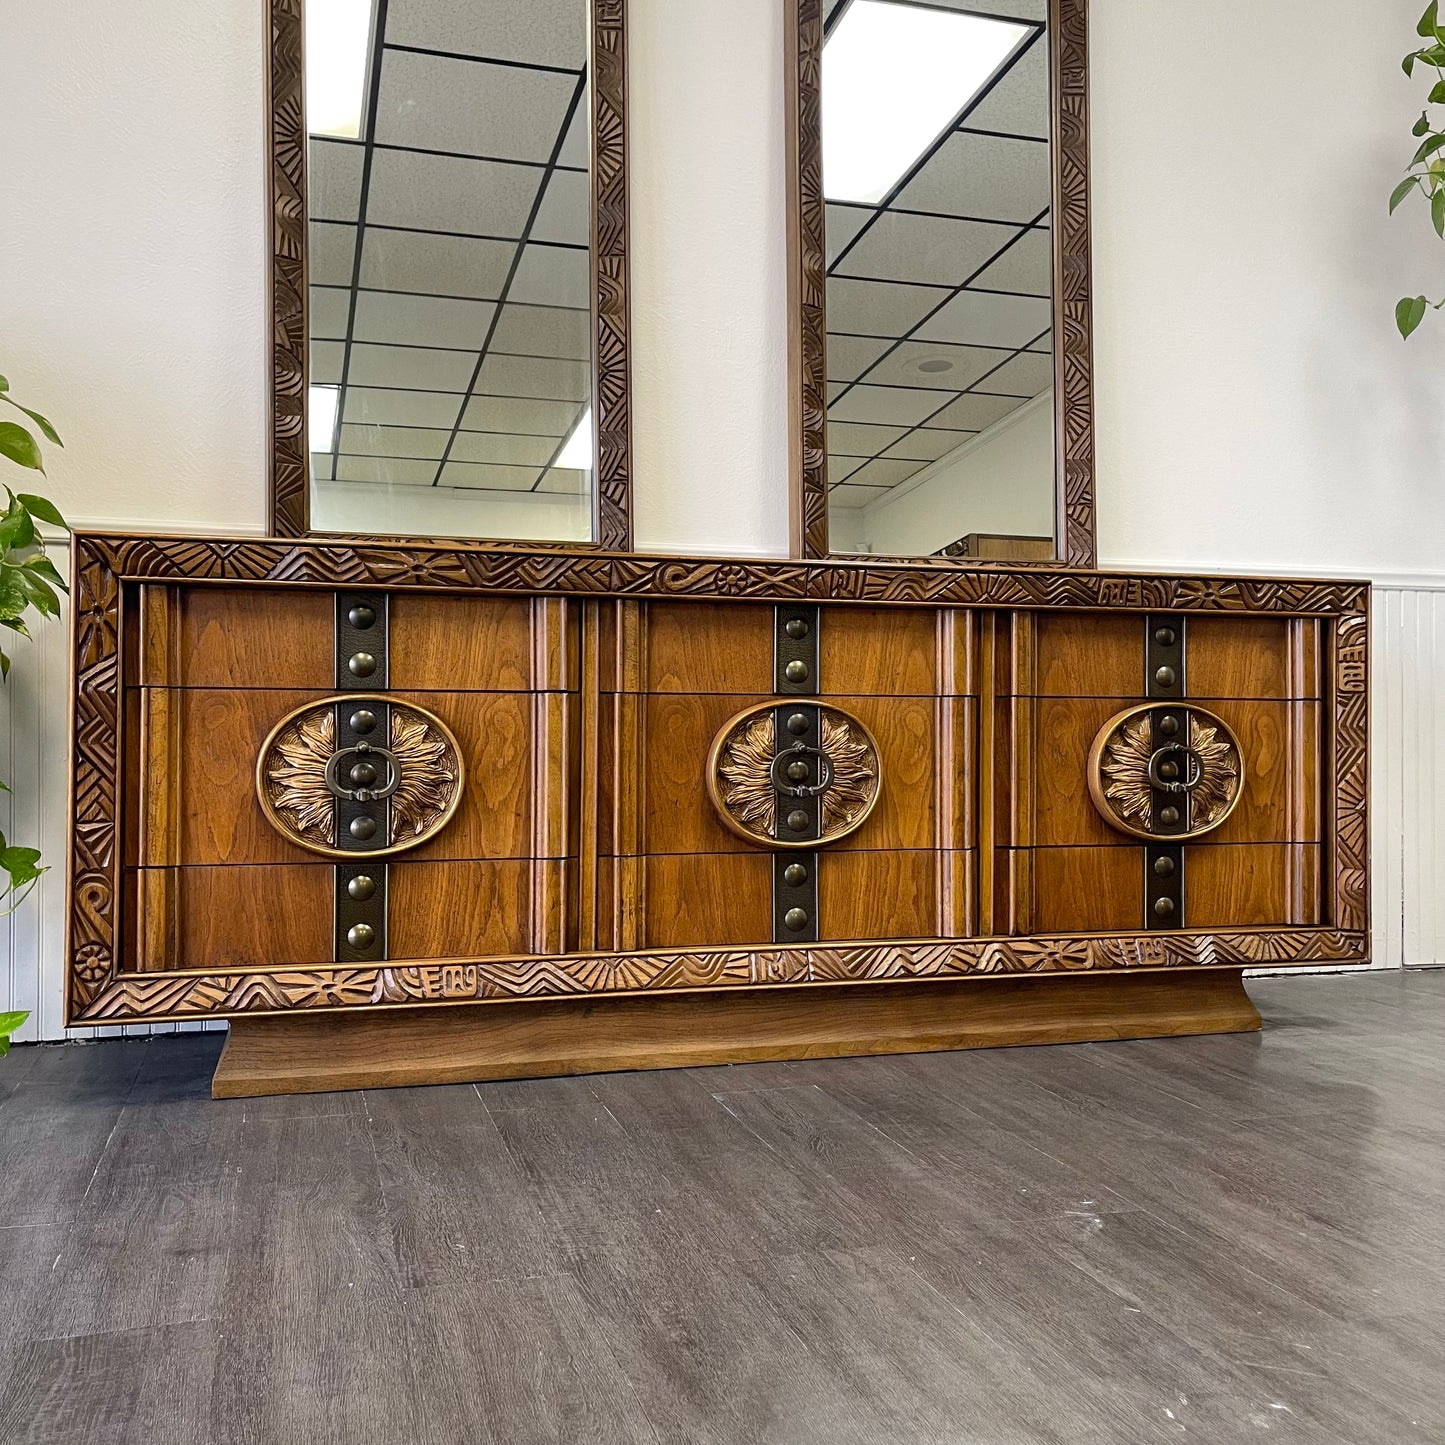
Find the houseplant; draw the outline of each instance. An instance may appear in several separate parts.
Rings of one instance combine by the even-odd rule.
[[[1428,107],[1445,104],[1445,28],[1440,25],[1439,0],[1431,0],[1416,29],[1426,44],[1403,57],[1402,66],[1407,77],[1413,78],[1417,66],[1426,67],[1435,74],[1426,105],[1411,131],[1418,143],[1405,177],[1395,188],[1390,199],[1390,213],[1417,191],[1428,200],[1432,223],[1438,235],[1445,240],[1445,132],[1437,127]],[[1420,324],[1429,306],[1439,311],[1445,300],[1431,303],[1425,295],[1401,298],[1396,307],[1396,324],[1403,338],[1408,338]]]
[[[59,593],[67,590],[64,580],[45,552],[45,542],[36,523],[43,522],[69,530],[62,516],[52,503],[38,495],[13,492],[7,485],[5,509],[0,518],[0,626],[28,638],[26,615],[33,611],[46,619],[60,616]],[[45,474],[39,436],[59,447],[63,443],[47,418],[13,400],[6,377],[0,377],[0,456],[21,467]],[[12,845],[0,833],[0,918],[14,911],[46,870],[39,863],[39,849]],[[29,1016],[24,1012],[0,1012],[0,1055],[8,1052],[10,1037]],[[8,678],[10,659],[0,648],[0,678]],[[20,412],[25,422],[15,420],[12,412]],[[0,790],[9,787],[0,780]]]

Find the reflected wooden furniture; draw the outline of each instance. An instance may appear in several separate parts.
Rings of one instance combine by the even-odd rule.
[[[1255,1027],[1238,982],[1242,968],[1366,959],[1366,585],[1350,583],[1133,575],[961,563],[742,562],[519,548],[80,535],[74,540],[76,685],[68,1020],[75,1024],[229,1017],[234,1025],[217,1092],[299,1088]],[[340,717],[409,707],[435,717],[455,740],[465,781],[455,815],[433,835],[397,854],[318,853],[279,832],[257,792],[269,735],[284,718],[313,704]],[[1141,708],[1225,727],[1230,811],[1206,834],[1158,822],[1208,749],[1156,741],[1143,750],[1145,838],[1111,823],[1090,792],[1091,753],[1120,716]],[[380,675],[348,680],[355,598],[371,598]],[[382,893],[359,934],[346,888],[362,864]],[[1111,786],[1130,784],[1128,749],[1116,751]],[[730,732],[751,708],[762,730]]]
[[[942,550],[941,556],[994,561],[1049,561],[1055,557],[1055,547],[1052,537],[974,532],[966,535]]]

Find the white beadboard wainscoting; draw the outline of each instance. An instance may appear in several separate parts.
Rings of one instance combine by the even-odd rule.
[[[1439,897],[1445,860],[1445,578],[1385,582],[1375,587],[1372,745],[1374,967],[1445,964],[1445,906]],[[32,1017],[16,1036],[20,1042],[197,1029],[202,1024],[64,1029],[62,995],[66,893],[64,868],[67,812],[68,622],[37,623],[33,642],[7,638],[14,666],[0,696],[0,775],[13,791],[0,794],[0,828],[8,840],[40,846],[52,871],[44,875],[24,903],[0,924],[0,1009],[27,1009]]]

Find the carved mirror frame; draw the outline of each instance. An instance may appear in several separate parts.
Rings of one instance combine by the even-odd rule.
[[[1052,194],[1056,539],[1058,560],[1038,566],[1088,568],[1097,566],[1094,469],[1088,94],[1088,0],[1050,0],[1049,15]],[[828,557],[826,317],[827,254],[822,170],[821,63],[825,18],[836,0],[788,0],[786,65],[788,133],[790,508],[792,555],[805,558]]]
[[[534,549],[594,547],[629,551],[632,545],[627,155],[626,0],[592,0],[589,51],[592,320],[592,398],[595,434],[592,543],[525,542]],[[266,72],[271,249],[269,315],[272,348],[268,504],[270,534],[281,537],[310,536],[310,470],[306,409],[308,374],[307,138],[304,101],[303,0],[266,0],[269,16]],[[519,539],[508,538],[469,544],[517,546]]]

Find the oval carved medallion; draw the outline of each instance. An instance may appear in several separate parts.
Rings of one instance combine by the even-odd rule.
[[[1120,831],[1142,839],[1184,841],[1202,836],[1221,825],[1235,809],[1244,787],[1245,769],[1238,741],[1228,724],[1213,713],[1193,705],[1154,703],[1125,709],[1105,723],[1091,745],[1087,767],[1088,784],[1093,803],[1108,824]]]
[[[331,858],[396,854],[425,842],[441,831],[456,811],[463,791],[464,767],[460,746],[447,725],[427,709],[380,694],[334,696],[302,706],[282,719],[264,741],[256,763],[256,789],[265,817],[288,841]],[[340,826],[344,804],[351,813],[362,811],[372,818],[364,848],[348,847]],[[338,747],[338,714],[354,723],[360,718],[369,722],[364,732],[349,726],[347,741]]]
[[[776,703],[764,703],[746,709],[724,723],[710,746],[706,775],[709,797],[722,822],[735,834],[752,843],[769,848],[814,849],[842,839],[859,829],[875,807],[882,787],[878,744],[860,720],[837,708],[800,698],[819,713],[819,745],[814,748],[791,742],[776,743]],[[807,796],[817,800],[819,836],[803,841],[778,837],[779,811],[787,809],[789,799]]]

